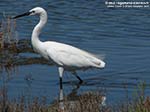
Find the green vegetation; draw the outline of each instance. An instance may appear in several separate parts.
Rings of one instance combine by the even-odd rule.
[[[135,91],[133,93],[132,99],[128,100],[128,101],[121,104],[117,110],[117,112],[150,112],[150,100],[149,96],[147,96],[145,95],[146,85],[145,83],[140,83],[135,89]]]

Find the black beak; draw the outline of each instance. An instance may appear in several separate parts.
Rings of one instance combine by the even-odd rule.
[[[32,12],[27,12],[25,13],[24,13],[20,15],[18,15],[14,17],[11,18],[14,19],[21,17],[30,15]]]

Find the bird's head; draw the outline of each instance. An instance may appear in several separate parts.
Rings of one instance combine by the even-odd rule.
[[[24,16],[37,15],[45,14],[46,12],[43,8],[39,7],[36,7],[27,12],[16,16],[11,19],[14,19],[19,18]]]

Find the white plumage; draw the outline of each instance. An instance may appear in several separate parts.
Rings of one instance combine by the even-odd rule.
[[[50,60],[50,59],[58,66],[59,70],[60,79],[60,83],[62,83],[62,79],[63,71],[65,70],[67,71],[72,70],[76,71],[74,70],[85,68],[104,68],[105,66],[105,62],[102,61],[92,54],[85,51],[77,48],[70,45],[69,45],[62,43],[51,41],[49,41],[43,42],[39,40],[39,35],[41,31],[42,27],[43,28],[47,21],[47,13],[44,9],[40,7],[37,7],[30,10],[30,11],[21,15],[14,17],[14,19],[20,17],[28,15],[39,15],[40,19],[40,21],[35,27],[32,33],[31,42],[32,40],[32,45],[35,51],[42,55],[42,56],[48,60]],[[76,77],[81,81],[80,77],[75,74]]]

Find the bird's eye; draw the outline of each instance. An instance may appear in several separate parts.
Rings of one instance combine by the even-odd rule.
[[[32,11],[32,13],[35,13],[35,11]]]

